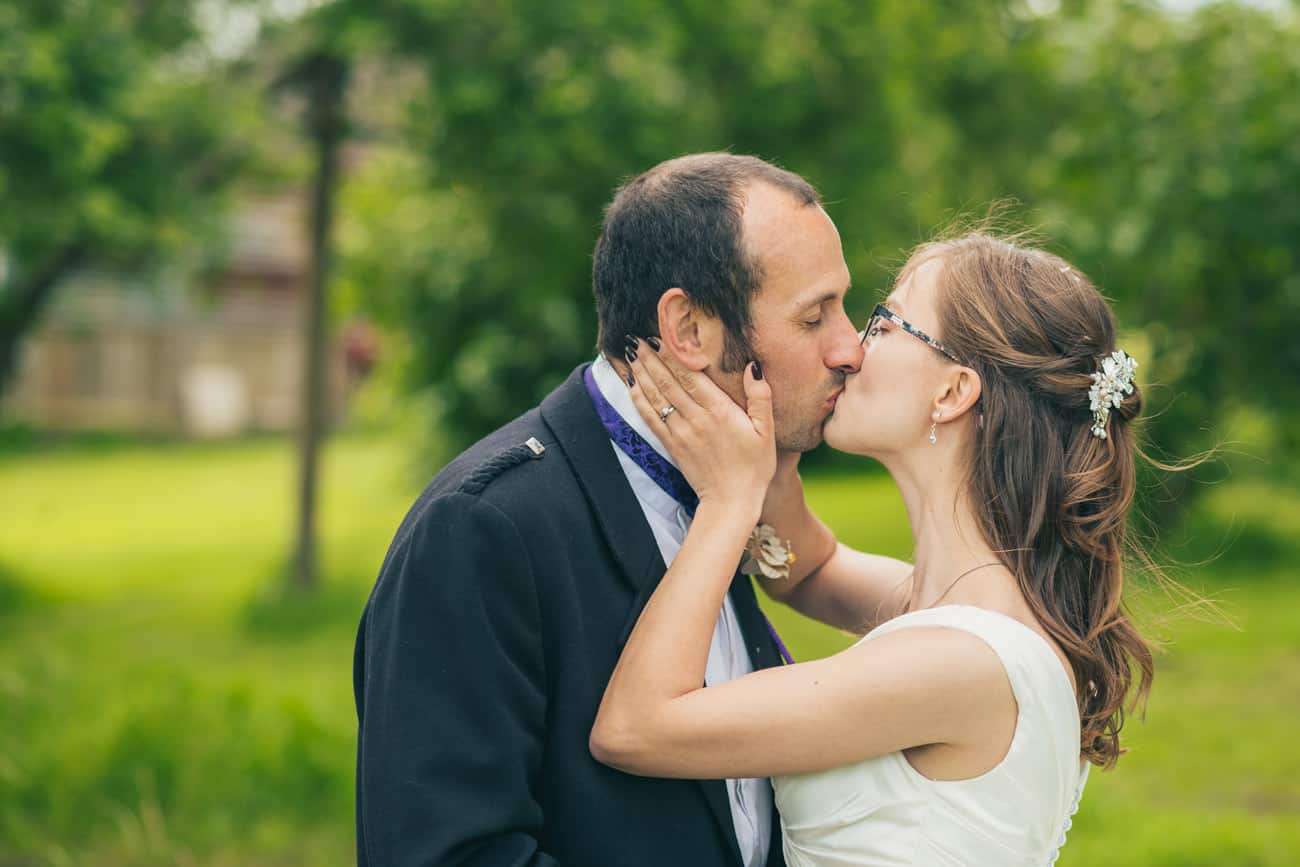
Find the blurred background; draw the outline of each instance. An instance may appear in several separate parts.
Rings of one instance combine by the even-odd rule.
[[[1215,461],[1173,480],[1149,473],[1136,524],[1191,597],[1133,575],[1133,609],[1164,648],[1146,718],[1131,717],[1118,770],[1093,776],[1061,865],[1294,865],[1300,862],[1300,592],[1292,571],[1300,533],[1300,4],[1025,0],[972,3],[902,0],[333,0],[6,0],[0,7],[0,865],[344,865],[354,862],[352,648],[356,620],[396,526],[419,489],[461,447],[536,402],[595,349],[589,261],[604,205],[621,179],[682,152],[721,149],[757,154],[803,174],[822,190],[854,276],[850,313],[865,316],[912,245],[953,220],[1003,201],[1003,215],[1081,268],[1112,298],[1147,396],[1149,451],[1170,460],[1217,448]],[[806,474],[814,505],[849,543],[907,558],[911,539],[891,481],[870,463],[814,453]],[[850,639],[768,605],[798,658],[834,653]]]

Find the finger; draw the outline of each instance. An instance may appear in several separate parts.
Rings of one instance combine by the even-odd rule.
[[[663,402],[659,409],[669,405],[674,406],[677,412],[688,418],[699,415],[702,409],[699,403],[681,387],[676,376],[653,349],[643,341],[637,340],[637,354],[630,365],[637,380],[644,378],[654,387]]]
[[[663,364],[676,381],[682,391],[690,397],[694,403],[712,412],[725,411],[726,407],[735,402],[704,373],[686,367],[670,354],[655,353],[655,360]]]
[[[746,398],[746,410],[755,429],[765,438],[774,437],[774,425],[771,390],[769,384],[764,380],[755,376],[757,369],[756,363],[746,365],[743,381]]]
[[[667,404],[654,383],[645,373],[643,368],[630,361],[629,366],[633,371],[633,384],[629,389],[638,411],[654,433],[662,439],[664,423],[660,413]]]
[[[655,354],[655,360],[663,364],[684,394],[700,407],[714,411],[720,406],[718,399],[732,401],[713,381],[698,370],[691,370],[671,355],[663,354]]]

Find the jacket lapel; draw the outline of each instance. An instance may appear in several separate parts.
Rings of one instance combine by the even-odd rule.
[[[759,607],[751,577],[738,572],[729,590],[742,634],[745,639],[746,647],[755,670],[781,665],[783,661],[769,631],[764,615]]]
[[[586,391],[582,378],[586,365],[581,365],[541,403],[541,416],[555,436],[588,500],[625,581],[637,592],[638,599],[633,620],[666,569],[651,530],[618,462],[607,434]]]

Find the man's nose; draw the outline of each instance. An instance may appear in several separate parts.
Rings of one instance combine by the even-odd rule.
[[[826,359],[826,366],[831,369],[840,371],[846,374],[855,373],[860,370],[864,356],[864,349],[860,335],[846,314],[841,314],[841,321],[837,326],[833,341]]]

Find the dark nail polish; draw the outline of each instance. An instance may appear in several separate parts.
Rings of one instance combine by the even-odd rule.
[[[660,351],[661,347],[661,343],[658,338],[652,336],[647,338],[646,337],[647,342],[656,352]]]
[[[758,361],[752,361],[752,372],[755,380],[763,380],[763,375],[761,367]]]
[[[627,383],[629,388],[635,386],[635,381],[633,376],[630,371],[627,376]]]
[[[629,365],[636,359],[636,351],[634,347],[629,347],[625,349],[624,356],[625,359]]]

